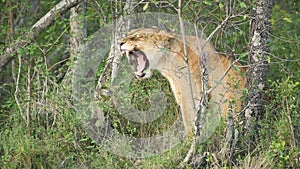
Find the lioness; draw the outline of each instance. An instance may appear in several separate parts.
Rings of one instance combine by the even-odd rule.
[[[235,69],[241,64],[235,63],[230,70],[231,64],[226,56],[218,54],[214,48],[204,40],[191,36],[186,36],[188,56],[188,65],[185,60],[184,53],[184,46],[180,36],[162,30],[151,28],[146,28],[142,29],[137,29],[130,31],[120,44],[120,49],[123,55],[127,57],[129,63],[133,68],[138,79],[151,77],[151,70],[158,70],[169,82],[177,102],[180,106],[183,120],[186,131],[190,129],[195,119],[196,110],[195,105],[197,105],[201,96],[201,81],[200,58],[198,52],[206,55],[208,64],[209,84],[212,89],[209,95],[210,101],[210,108],[216,109],[220,112],[226,113],[230,102],[233,106],[233,110],[238,111],[240,108],[241,93],[245,85],[245,77],[241,75],[245,72],[245,68]]]

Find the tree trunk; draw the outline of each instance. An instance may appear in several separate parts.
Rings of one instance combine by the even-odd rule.
[[[113,83],[116,77],[117,77],[119,73],[119,69],[121,58],[121,53],[120,55],[118,40],[119,40],[126,35],[124,32],[128,33],[130,25],[129,26],[130,22],[127,18],[125,22],[123,18],[121,18],[117,20],[114,26],[115,27],[115,31],[113,34],[114,36],[111,43],[111,47],[110,51],[109,58],[112,59],[112,71],[111,75],[112,81]],[[123,11],[126,11],[128,15],[133,10],[134,2],[133,0],[126,0],[126,3],[124,7],[123,6]],[[114,12],[118,13],[118,11],[116,11]]]
[[[70,57],[73,57],[77,58],[80,53],[80,46],[82,46],[84,42],[84,38],[88,37],[87,36],[87,29],[86,18],[85,20],[82,16],[81,18],[81,14],[85,12],[86,6],[85,2],[83,2],[78,5],[70,9]],[[64,77],[63,82],[66,85],[71,84],[71,79],[72,69],[73,68],[69,67]]]
[[[263,104],[263,92],[265,87],[266,81],[266,77],[268,69],[269,38],[270,32],[271,24],[269,20],[271,16],[274,3],[274,0],[257,0],[256,5],[256,12],[250,26],[250,37],[251,39],[249,52],[248,56],[249,68],[247,74],[247,82],[248,94],[247,99],[245,103],[244,126],[244,132],[250,142],[249,146],[256,140],[257,128],[257,123],[258,117],[262,114]]]
[[[80,17],[80,14],[84,12],[86,7],[84,3],[82,3],[70,9],[70,31],[71,35],[70,40],[70,56],[72,56],[76,57],[79,51],[79,48],[82,44],[83,46],[83,41],[87,34],[86,19]]]

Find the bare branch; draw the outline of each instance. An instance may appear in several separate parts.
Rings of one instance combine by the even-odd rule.
[[[289,126],[291,131],[292,143],[292,147],[295,148],[296,146],[296,140],[294,130],[293,124],[292,123],[291,112],[289,104],[288,99],[285,100],[286,104],[286,111],[287,109],[286,115],[288,119],[289,125],[291,126]]]
[[[191,95],[193,95],[191,79],[190,74],[191,74],[190,69],[188,54],[188,51],[186,38],[185,33],[184,24],[182,16],[182,1],[180,0],[178,2],[178,11],[180,26],[181,34],[183,42],[184,52],[184,57],[186,64],[187,62],[188,78],[188,83],[190,87],[190,91],[189,91]],[[195,105],[193,101],[193,106],[195,109]]]
[[[185,33],[184,24],[182,16],[182,1],[180,0],[178,2],[178,7],[177,11],[178,11],[180,25],[181,35],[183,40],[184,56],[185,62],[187,63],[188,77],[189,91],[191,95],[193,95],[191,79],[190,74],[190,68],[188,54],[187,43]],[[196,142],[197,139],[196,134],[193,137],[193,141],[190,147],[189,151],[184,159],[182,163],[186,163],[189,161],[193,154],[195,150]],[[192,103],[195,110],[195,105],[194,101]],[[198,130],[195,130],[195,132],[197,131],[198,133]],[[184,164],[180,164],[182,165]]]
[[[4,68],[11,60],[15,58],[14,54],[19,48],[23,48],[29,45],[34,38],[52,24],[57,18],[57,16],[59,16],[63,14],[69,10],[71,8],[83,1],[84,0],[62,0],[53,8],[45,15],[31,27],[31,30],[27,32],[23,35],[24,38],[14,43],[9,47],[5,50],[4,54],[0,56],[0,73]]]
[[[223,26],[227,23],[228,20],[236,16],[230,16],[230,15],[226,17],[222,22],[222,23],[217,26],[210,34],[206,40],[206,43],[208,43],[216,32]],[[203,45],[204,47],[206,46],[204,45]]]

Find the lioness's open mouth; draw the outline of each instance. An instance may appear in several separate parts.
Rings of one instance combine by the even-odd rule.
[[[146,56],[142,51],[134,49],[135,50],[131,50],[127,49],[125,45],[123,44],[121,44],[120,49],[123,56],[124,54],[127,58],[130,65],[132,65],[135,71],[134,74],[135,74],[137,78],[142,78],[144,77],[146,73],[144,72],[149,66],[149,62]]]

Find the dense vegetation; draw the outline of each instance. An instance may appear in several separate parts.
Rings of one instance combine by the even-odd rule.
[[[30,45],[18,49],[13,60],[0,73],[0,168],[177,168],[189,149],[189,143],[185,142],[162,154],[144,159],[138,159],[122,157],[106,151],[87,135],[80,122],[73,104],[71,94],[71,87],[65,80],[65,75],[74,64],[75,57],[70,55],[69,39],[71,35],[70,28],[70,14],[57,15],[57,20],[49,27],[35,38]],[[265,92],[264,109],[258,120],[259,141],[254,149],[237,146],[229,156],[221,157],[220,152],[225,143],[226,135],[226,118],[217,128],[215,133],[205,142],[197,146],[197,150],[204,158],[199,168],[300,168],[300,59],[298,55],[300,50],[300,2],[296,0],[276,0],[271,19],[272,27],[269,60],[269,69],[267,81],[268,86]],[[249,25],[255,0],[250,1],[234,0],[227,2],[220,0],[205,0],[201,1],[188,1],[184,3],[183,16],[186,21],[192,22],[199,22],[199,27],[208,35],[226,18],[228,12],[236,16],[231,19],[214,34],[211,42],[220,52],[240,58],[241,64],[246,65],[249,42]],[[110,98],[102,98],[98,106],[108,114],[113,126],[126,134],[136,136],[148,136],[164,130],[178,115],[178,107],[175,102],[167,81],[156,72],[154,78],[143,81],[132,81],[131,90],[136,92],[132,99],[133,104],[140,109],[148,109],[150,101],[149,93],[158,90],[163,90],[166,94],[168,102],[168,109],[162,117],[148,125],[138,124],[122,119],[112,105]],[[60,1],[50,0],[46,1],[32,0],[2,0],[0,12],[0,56],[12,44],[23,39],[25,34],[29,29],[35,23]],[[135,1],[129,11],[125,1],[90,0],[85,2],[84,11],[78,17],[82,19],[87,23],[85,40],[100,28],[113,22],[113,19],[128,13],[150,11],[177,14],[174,9],[177,5],[178,1]],[[239,135],[237,144],[246,145],[248,140]],[[104,72],[105,63],[102,63],[97,73],[98,77]],[[110,87],[109,77],[103,84],[106,89]],[[236,121],[237,128],[241,125]]]

